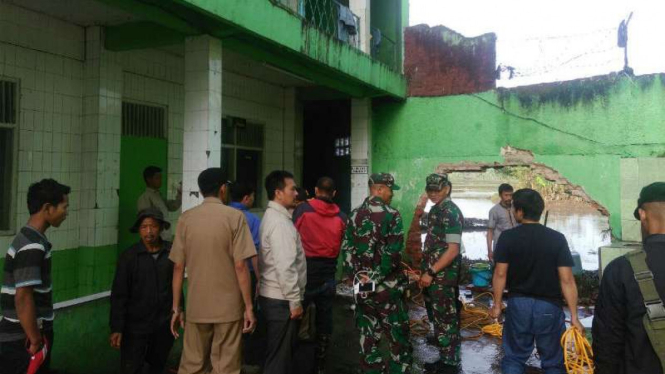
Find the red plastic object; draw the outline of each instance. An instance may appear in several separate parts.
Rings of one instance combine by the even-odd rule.
[[[48,352],[49,347],[49,343],[44,337],[44,344],[43,348],[33,355],[30,359],[30,363],[27,370],[27,374],[36,374],[41,366],[45,362]]]

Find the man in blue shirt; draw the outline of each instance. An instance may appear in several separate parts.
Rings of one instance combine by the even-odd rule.
[[[254,206],[255,198],[255,188],[248,183],[236,181],[231,184],[230,189],[230,193],[231,203],[228,205],[243,212],[251,232],[252,237],[258,254],[260,247],[260,237],[259,233],[260,223],[260,218],[249,210]],[[258,267],[258,257],[252,257],[250,265],[250,271],[258,280],[259,276]]]
[[[255,198],[255,188],[247,182],[236,181],[230,184],[230,207],[237,209],[243,212],[251,232],[252,237],[257,253],[260,249],[260,239],[259,230],[261,221],[259,217],[249,210],[254,206]],[[245,364],[255,366],[260,364],[265,357],[264,354],[266,348],[265,341],[261,338],[265,338],[265,322],[262,318],[259,313],[256,331],[252,335],[248,335],[244,337],[243,347]],[[255,302],[258,294],[257,287],[260,278],[258,263],[258,256],[254,256],[248,262],[251,277],[252,295]]]

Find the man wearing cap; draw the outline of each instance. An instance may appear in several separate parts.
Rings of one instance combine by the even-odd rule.
[[[606,374],[662,374],[664,369],[665,347],[665,309],[662,302],[665,298],[665,182],[657,182],[642,188],[634,215],[640,221],[643,241],[643,250],[634,251],[612,261],[604,270],[596,304],[592,330],[593,336],[593,347],[596,372]],[[646,325],[653,327],[647,330]],[[645,304],[649,306],[648,313]]]
[[[464,219],[462,213],[456,204],[451,200],[450,195],[452,186],[446,174],[430,174],[426,180],[426,192],[429,199],[435,204],[428,213],[427,232],[423,250],[422,275],[419,282],[424,294],[428,315],[434,326],[435,335],[439,345],[440,353],[440,360],[434,363],[426,364],[426,368],[436,372],[457,372],[460,362],[461,339],[460,335],[458,307],[457,303],[459,278],[461,262],[460,246]]]
[[[126,374],[142,373],[145,365],[150,373],[162,373],[174,340],[170,330],[172,291],[173,264],[168,258],[172,243],[161,240],[160,233],[171,225],[165,220],[161,211],[156,208],[149,208],[140,212],[136,221],[130,230],[133,233],[139,233],[141,240],[122,253],[118,261],[111,293],[111,305],[110,324],[111,330],[110,343],[113,348],[120,349],[121,355],[121,373]]]
[[[392,175],[385,173],[371,174],[369,181],[370,195],[349,217],[342,245],[345,273],[356,285],[363,284],[363,289],[375,289],[356,294],[356,324],[360,331],[360,343],[361,369],[363,373],[376,374],[389,373],[410,373],[412,361],[412,350],[409,338],[408,310],[404,302],[404,295],[407,279],[402,267],[403,233],[402,219],[398,211],[390,206],[394,190],[399,190]],[[390,362],[386,363],[379,349],[380,339],[385,335],[389,339]]]

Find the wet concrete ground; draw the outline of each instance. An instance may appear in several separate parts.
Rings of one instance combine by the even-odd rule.
[[[353,312],[350,308],[351,303],[347,297],[338,296],[335,303],[334,316],[334,323],[335,329],[332,340],[327,372],[332,373],[349,374],[357,372],[359,360],[359,337],[354,325]],[[462,369],[461,374],[500,374],[500,360],[502,355],[501,340],[494,337],[484,336],[475,340],[462,340]],[[433,346],[429,344],[426,337],[413,336],[412,340],[414,357],[413,374],[419,374],[424,373],[423,364],[427,362],[435,362],[438,358],[438,350]],[[419,319],[426,314],[426,310],[419,306],[410,304],[410,319]],[[540,373],[538,359],[533,355],[528,363],[529,367],[527,373]],[[387,353],[387,347],[383,350]]]

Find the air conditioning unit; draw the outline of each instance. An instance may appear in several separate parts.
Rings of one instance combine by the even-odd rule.
[[[613,260],[625,254],[634,250],[642,248],[642,243],[638,242],[628,242],[618,241],[606,246],[604,246],[599,248],[598,257],[599,255],[599,279],[602,279],[602,273],[604,268]]]

